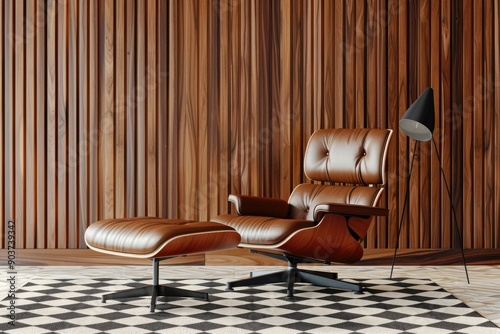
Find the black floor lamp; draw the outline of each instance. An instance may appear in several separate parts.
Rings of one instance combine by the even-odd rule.
[[[401,230],[403,220],[408,201],[410,180],[417,146],[421,141],[427,141],[432,140],[435,151],[437,155],[441,172],[451,204],[455,229],[459,239],[467,282],[470,284],[465,257],[463,245],[463,240],[458,227],[456,212],[453,203],[450,190],[442,167],[441,160],[437,147],[432,134],[434,129],[434,107],[433,90],[429,86],[408,109],[399,122],[399,128],[409,137],[415,140],[414,148],[407,180],[407,185],[403,208],[397,234],[397,242],[393,258],[390,277],[392,279],[396,256],[399,245],[399,241]]]

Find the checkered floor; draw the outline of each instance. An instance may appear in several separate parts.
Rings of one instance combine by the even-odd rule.
[[[500,333],[499,328],[431,281],[414,279],[386,280],[364,280],[365,293],[360,295],[304,284],[296,284],[295,301],[285,300],[285,285],[270,285],[248,288],[237,288],[231,292],[224,291],[227,279],[215,280],[191,279],[187,280],[161,280],[161,283],[210,293],[210,301],[184,298],[159,298],[156,313],[149,313],[149,298],[130,299],[118,301],[112,300],[102,303],[100,298],[102,294],[147,284],[149,280],[97,279],[39,279],[26,285],[16,293],[16,321],[14,326],[8,324],[8,317],[0,326],[0,332],[5,333],[212,333],[399,333]],[[9,305],[9,300],[2,300],[2,309]]]

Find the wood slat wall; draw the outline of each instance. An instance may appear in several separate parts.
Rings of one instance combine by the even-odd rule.
[[[390,208],[390,216],[376,221],[366,240],[367,248],[388,248],[396,246],[396,233],[407,187],[406,181],[414,144],[398,130],[398,120],[426,86],[433,86],[437,113],[434,137],[453,199],[465,247],[484,249],[500,247],[500,134],[495,129],[500,128],[500,4],[494,0],[341,0],[254,0],[5,0],[0,3],[0,212],[1,246],[5,248],[8,220],[16,220],[16,247],[21,248],[82,248],[84,230],[92,222],[102,218],[146,215],[203,220],[231,210],[227,200],[229,192],[287,198],[294,185],[306,181],[301,160],[309,135],[316,129],[330,127],[377,127],[395,129],[388,157],[388,181],[381,205]],[[446,248],[459,246],[453,224],[453,216],[439,162],[431,143],[419,144],[410,186],[410,206],[405,216],[399,246],[406,248]]]

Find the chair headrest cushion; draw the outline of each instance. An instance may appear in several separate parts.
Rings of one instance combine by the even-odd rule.
[[[315,181],[369,185],[382,185],[385,181],[385,161],[390,137],[393,131],[389,129],[322,129],[312,133],[307,146],[304,161],[304,170],[307,177]]]

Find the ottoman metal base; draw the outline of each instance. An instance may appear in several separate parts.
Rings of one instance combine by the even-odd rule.
[[[150,312],[154,312],[156,307],[156,299],[158,296],[173,297],[188,297],[204,299],[208,301],[209,297],[208,293],[205,293],[167,286],[159,285],[159,262],[169,258],[161,258],[163,259],[153,258],[153,284],[121,291],[104,295],[102,297],[102,302],[105,302],[110,299],[120,299],[140,297],[147,296],[151,296]]]

